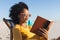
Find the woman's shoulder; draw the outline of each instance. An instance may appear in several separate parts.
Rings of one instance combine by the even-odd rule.
[[[13,30],[16,29],[20,29],[20,28],[19,24],[16,24],[13,29]]]

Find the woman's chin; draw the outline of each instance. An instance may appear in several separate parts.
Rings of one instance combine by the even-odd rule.
[[[26,20],[22,21],[25,23],[28,21]]]

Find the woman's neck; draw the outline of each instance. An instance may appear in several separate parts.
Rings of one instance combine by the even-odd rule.
[[[22,27],[26,27],[27,26],[26,22],[22,23],[21,21],[20,24]]]

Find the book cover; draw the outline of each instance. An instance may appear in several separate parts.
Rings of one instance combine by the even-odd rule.
[[[43,28],[47,30],[48,32],[49,28],[49,24],[52,23],[48,20],[39,16],[38,15],[32,27],[31,32],[35,33],[36,34],[41,36],[43,32],[43,31],[40,30],[40,28]]]

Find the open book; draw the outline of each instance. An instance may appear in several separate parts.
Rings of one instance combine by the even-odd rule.
[[[31,32],[35,33],[36,34],[42,36],[40,34],[44,32],[39,29],[42,28],[43,28],[47,30],[48,31],[49,30],[49,26],[51,22],[51,21],[48,20],[39,16],[38,15],[32,27]]]

